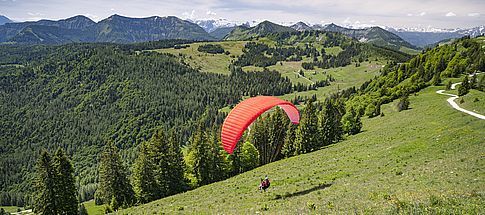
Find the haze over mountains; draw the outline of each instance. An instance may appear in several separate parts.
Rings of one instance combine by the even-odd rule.
[[[47,44],[61,44],[73,42],[103,42],[126,43],[149,41],[164,39],[216,40],[223,40],[247,39],[257,36],[264,36],[272,33],[316,30],[338,32],[357,39],[362,42],[366,42],[385,47],[397,49],[403,47],[415,49],[435,44],[441,41],[453,38],[459,38],[466,35],[477,36],[485,33],[485,25],[468,29],[411,29],[384,27],[351,28],[339,26],[333,23],[325,25],[310,25],[303,22],[298,22],[290,26],[279,25],[268,21],[259,22],[255,21],[242,23],[230,21],[222,18],[210,20],[183,20],[174,16],[164,17],[131,18],[115,14],[96,23],[87,17],[81,15],[57,21],[45,20],[13,23],[6,16],[0,16],[0,43]]]

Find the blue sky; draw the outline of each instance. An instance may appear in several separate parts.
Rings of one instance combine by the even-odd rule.
[[[334,0],[330,1],[302,0],[187,0],[163,0],[159,1],[149,0],[77,0],[0,0],[0,13],[14,20],[19,21],[46,19],[60,19],[78,15],[85,15],[96,21],[103,19],[115,13],[126,16],[135,17],[146,17],[155,15],[162,16],[174,15],[186,19],[216,19],[223,18],[233,21],[255,21],[268,20],[279,23],[288,23],[302,21],[314,24],[332,22],[337,24],[358,26],[375,25],[382,25],[398,27],[426,27],[445,28],[472,27],[485,24],[485,0],[410,0],[406,1],[386,0]]]

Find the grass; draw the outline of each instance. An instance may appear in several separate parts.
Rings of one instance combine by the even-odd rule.
[[[85,207],[88,212],[89,215],[99,215],[104,214],[104,210],[105,206],[103,205],[95,205],[94,199],[90,201],[84,202],[83,203]]]
[[[225,41],[221,42],[209,42],[211,44],[218,44],[222,46],[225,50],[230,52],[230,55],[220,54],[211,54],[197,51],[197,48],[201,45],[208,44],[208,42],[198,43],[189,44],[189,47],[182,49],[176,49],[172,48],[168,49],[159,49],[153,51],[164,53],[170,53],[178,56],[182,55],[184,61],[188,63],[192,67],[198,69],[204,72],[207,72],[223,74],[229,74],[229,70],[228,68],[232,60],[236,60],[236,58],[242,54],[242,49],[246,42],[242,41]]]
[[[480,114],[485,115],[485,93],[477,90],[476,90],[471,89],[469,93],[463,96],[456,100],[460,107]],[[463,99],[463,103],[459,102]]]
[[[2,208],[6,211],[4,212],[11,213],[17,212],[20,208],[20,210],[23,210],[23,208],[16,206],[1,206],[0,208]]]
[[[479,214],[485,213],[485,182],[483,178],[483,168],[485,164],[485,138],[483,134],[485,122],[450,108],[443,96],[434,93],[441,87],[430,87],[410,97],[411,109],[400,112],[395,111],[395,103],[383,105],[382,110],[386,116],[363,120],[363,132],[349,137],[344,141],[315,152],[275,162],[217,183],[201,187],[197,189],[118,212],[120,214],[157,214],[161,212],[169,214],[185,213],[196,214],[276,214],[381,213],[407,214],[417,210],[427,214],[437,210],[450,213],[454,211],[458,213]],[[268,192],[262,193],[257,190],[259,179],[267,174],[272,180],[272,186]]]
[[[407,47],[401,46],[399,50],[400,51],[404,53],[412,55],[416,55],[422,52],[421,51],[421,50],[412,49]]]
[[[305,72],[305,77],[312,81],[322,80],[326,79],[327,75],[330,75],[337,80],[333,83],[332,81],[330,86],[322,87],[315,90],[300,92],[296,92],[280,96],[283,99],[290,100],[297,96],[306,97],[311,97],[312,95],[316,95],[318,99],[322,99],[330,94],[353,86],[358,87],[363,83],[368,80],[379,74],[379,70],[381,69],[385,62],[375,61],[370,62],[362,62],[358,68],[353,64],[344,67],[327,69],[307,70]],[[289,76],[293,76],[294,79],[301,79],[303,82],[303,78],[297,76],[293,73],[294,74],[288,74]]]

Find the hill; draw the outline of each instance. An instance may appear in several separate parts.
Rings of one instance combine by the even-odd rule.
[[[117,15],[113,15],[97,23],[84,16],[77,16],[66,19],[56,21],[50,20],[43,20],[32,22],[8,23],[4,25],[0,26],[0,42],[10,42],[24,44],[61,44],[73,42],[103,42],[126,43],[153,41],[165,39],[214,40],[211,36],[196,24],[173,17],[162,17],[134,18],[125,17]]]
[[[347,138],[347,140],[312,153],[286,159],[263,166],[235,177],[190,191],[119,212],[119,214],[149,214],[161,211],[168,213],[267,213],[271,214],[304,213],[378,213],[405,214],[413,212],[422,213],[483,213],[484,195],[481,188],[485,185],[481,177],[480,169],[485,163],[480,158],[484,145],[481,129],[485,126],[485,121],[458,112],[447,105],[445,96],[437,95],[435,91],[444,87],[431,87],[410,98],[411,110],[397,112],[394,103],[381,107],[386,116],[363,120],[364,132]],[[267,174],[272,181],[269,191],[263,194],[257,190],[259,179]],[[485,99],[485,94],[481,93],[480,100]]]
[[[394,49],[395,50],[399,50],[403,48],[416,49],[416,47],[407,42],[395,34],[391,32],[385,30],[379,27],[373,27],[361,29],[352,29],[346,28],[333,24],[323,26],[317,25],[313,26],[313,29],[321,30],[325,31],[338,32],[351,37],[355,38],[360,41]]]
[[[263,37],[269,35],[269,34],[287,32],[293,32],[297,31],[289,27],[280,25],[268,21],[264,21],[253,27],[248,28],[244,27],[238,27],[235,29],[228,35],[223,39],[228,40],[246,40],[257,37]]]
[[[481,213],[484,200],[480,187],[484,186],[480,179],[480,149],[483,145],[482,131],[485,121],[461,113],[448,106],[444,97],[434,91],[445,88],[437,85],[439,78],[458,77],[464,70],[466,75],[485,68],[483,46],[483,38],[457,40],[454,44],[441,46],[419,55],[402,64],[391,64],[383,68],[381,75],[362,85],[358,91],[351,89],[344,90],[333,98],[346,98],[345,106],[373,119],[364,119],[364,132],[353,136],[347,136],[348,140],[324,148],[317,152],[283,160],[258,168],[230,179],[124,211],[120,213],[148,213],[161,210],[165,211],[182,210],[187,213],[236,213],[234,212],[257,213],[268,211],[272,213],[307,213],[319,209],[318,213],[328,212],[357,211],[361,213],[410,213],[411,211],[453,213]],[[255,190],[260,176],[273,173],[273,184],[278,184],[272,194],[261,194]],[[411,110],[398,111],[395,99],[413,93],[417,97],[411,96]],[[484,99],[485,93],[481,91],[471,95],[476,102]],[[377,106],[377,114],[368,111]],[[476,62],[469,64],[460,64],[465,61]],[[238,201],[227,201],[227,199],[238,199]],[[203,196],[211,196],[210,200]]]
[[[218,40],[222,40],[223,39],[229,34],[237,27],[235,26],[233,27],[221,27],[214,30],[209,33],[212,37]]]
[[[6,23],[9,23],[14,22],[7,17],[2,15],[0,15],[0,16],[0,25],[2,25]]]

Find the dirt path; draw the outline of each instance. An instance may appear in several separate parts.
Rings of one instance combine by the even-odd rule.
[[[314,84],[316,83],[312,81],[304,76],[303,76],[300,74],[296,72],[292,72],[295,74],[304,79],[308,81],[312,84]]]
[[[475,117],[480,119],[485,120],[485,116],[474,112],[472,111],[467,110],[460,107],[459,106],[455,101],[459,96],[453,94],[445,93],[444,92],[445,90],[439,90],[435,92],[442,95],[452,96],[446,100],[453,108],[457,110]],[[457,87],[455,86],[462,83],[460,82],[459,82],[451,85],[451,89],[455,89]]]

